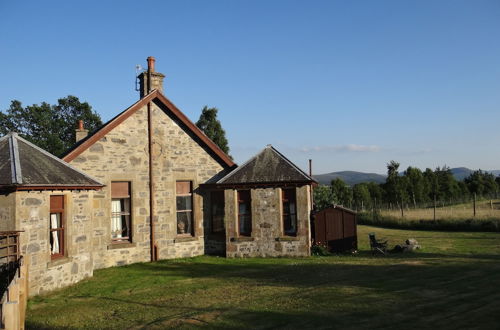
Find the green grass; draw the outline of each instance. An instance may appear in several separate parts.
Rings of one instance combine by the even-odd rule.
[[[91,328],[108,329],[219,328],[390,328],[394,329],[409,328],[497,328],[500,311],[500,233],[474,233],[391,230],[365,226],[358,226],[360,252],[356,255],[302,258],[273,258],[231,259],[208,257],[144,263],[96,271],[94,277],[78,284],[29,301],[27,327],[34,329],[87,329]],[[372,257],[368,250],[368,233],[374,231],[378,237],[387,237],[391,246],[410,238],[416,238],[424,249],[414,253]]]

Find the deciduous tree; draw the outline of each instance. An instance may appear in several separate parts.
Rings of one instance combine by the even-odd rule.
[[[57,104],[51,105],[45,102],[29,106],[23,107],[20,101],[16,100],[12,101],[10,106],[5,113],[0,112],[0,133],[3,135],[11,131],[17,132],[24,138],[38,146],[55,155],[60,156],[75,143],[75,131],[77,120],[83,120],[87,130],[93,131],[102,125],[101,118],[91,107],[87,102],[82,102],[76,97],[71,95],[64,98],[59,99]]]

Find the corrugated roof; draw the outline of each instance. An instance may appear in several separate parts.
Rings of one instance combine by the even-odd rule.
[[[305,173],[283,155],[270,145],[269,145],[255,156],[243,164],[232,171],[224,177],[216,182],[216,184],[248,184],[271,183],[312,183],[317,182]]]
[[[88,188],[98,188],[103,186],[100,182],[51,154],[22,138],[16,133],[11,132],[0,139],[0,186],[17,188],[26,187],[53,189],[57,187],[71,187],[75,189],[87,187]]]

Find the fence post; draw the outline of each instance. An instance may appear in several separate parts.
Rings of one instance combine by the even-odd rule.
[[[476,193],[474,193],[473,198],[473,216],[476,217]]]
[[[373,206],[373,220],[375,220],[376,214],[376,206],[377,200],[375,196]]]
[[[404,208],[403,199],[401,196],[401,216],[403,219],[404,215]]]
[[[434,197],[433,210],[433,220],[436,221],[436,196],[434,193]]]

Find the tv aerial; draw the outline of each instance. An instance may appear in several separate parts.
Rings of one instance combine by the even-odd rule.
[[[144,68],[139,64],[138,63],[135,67],[135,90],[138,91],[140,90],[139,74],[143,72],[144,72]]]

